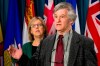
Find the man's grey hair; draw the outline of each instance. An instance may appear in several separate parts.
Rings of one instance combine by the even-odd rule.
[[[62,2],[58,4],[57,4],[54,9],[53,13],[54,13],[59,10],[62,9],[67,9],[68,10],[68,14],[67,14],[69,18],[70,19],[74,21],[75,21],[76,17],[75,11],[74,10],[71,4],[66,2]]]

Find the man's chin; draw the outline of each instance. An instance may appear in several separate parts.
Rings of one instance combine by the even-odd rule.
[[[58,31],[63,30],[59,27],[57,27],[56,30]]]

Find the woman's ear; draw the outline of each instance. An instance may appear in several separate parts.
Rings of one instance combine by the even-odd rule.
[[[29,33],[32,34],[32,30],[30,28]]]

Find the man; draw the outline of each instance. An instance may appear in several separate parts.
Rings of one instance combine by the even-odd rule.
[[[23,54],[22,56],[22,52],[20,47],[19,45],[19,49],[15,49],[14,48],[15,52],[9,53],[13,56],[12,57],[19,60],[18,62],[23,65],[25,64],[27,66],[33,66],[32,63],[34,63],[35,59],[37,59],[37,66],[97,66],[97,61],[96,54],[94,50],[94,48],[93,41],[91,39],[84,36],[80,35],[73,30],[72,29],[72,25],[74,22],[76,18],[76,16],[74,10],[71,5],[71,4],[64,2],[63,2],[59,3],[59,4],[55,6],[54,11],[53,18],[54,16],[54,22],[55,28],[57,32],[53,35],[49,36],[41,42],[41,44],[39,48],[38,48],[36,53],[34,54],[32,59],[31,60],[27,59]],[[63,36],[63,38],[61,38],[62,41],[59,40],[59,36]],[[58,45],[60,42],[60,46],[58,50]],[[16,54],[17,53],[19,54]]]

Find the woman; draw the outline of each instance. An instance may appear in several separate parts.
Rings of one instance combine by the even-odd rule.
[[[41,17],[33,17],[30,21],[28,25],[28,27],[29,39],[32,41],[25,43],[22,47],[22,51],[24,56],[30,59],[31,59],[32,56],[35,52],[37,48],[40,44],[41,40],[43,40],[46,36],[47,35],[45,22],[43,20]],[[8,50],[10,54],[13,52],[14,47],[13,46],[9,46]],[[34,61],[33,65],[34,63],[34,66],[36,65],[36,61]],[[20,62],[19,65],[20,66],[22,66]],[[12,62],[16,62],[16,61],[16,60],[14,61]],[[15,54],[20,54],[18,53],[17,53]],[[17,63],[18,63],[19,62],[17,62]]]
[[[37,47],[39,46],[41,40],[43,40],[46,36],[46,27],[45,23],[41,17],[33,17],[30,21],[28,27],[29,39],[30,37],[31,42],[26,43],[22,46],[22,50],[24,54],[28,56],[28,58],[31,58],[34,53],[35,52]]]

